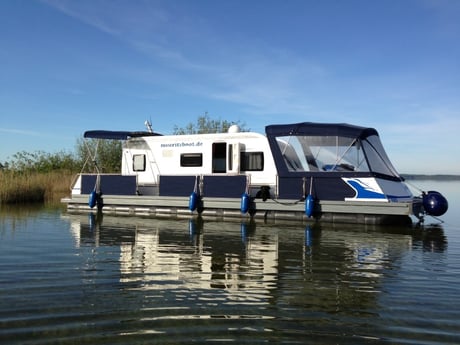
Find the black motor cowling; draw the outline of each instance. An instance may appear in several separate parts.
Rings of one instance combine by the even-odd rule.
[[[441,216],[447,211],[448,207],[448,203],[446,198],[440,193],[436,191],[430,191],[426,192],[423,192],[422,196],[423,204],[425,211],[428,215],[435,216]]]

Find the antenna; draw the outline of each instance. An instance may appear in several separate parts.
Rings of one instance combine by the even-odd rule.
[[[153,133],[153,128],[152,130],[151,122],[148,120],[147,119],[144,123],[144,124],[146,128],[149,133]]]

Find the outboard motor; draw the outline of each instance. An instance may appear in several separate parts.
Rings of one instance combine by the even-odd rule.
[[[440,193],[436,191],[429,191],[427,192],[423,192],[422,195],[423,206],[427,214],[433,216],[441,216],[447,211],[448,207],[448,203],[446,198]]]

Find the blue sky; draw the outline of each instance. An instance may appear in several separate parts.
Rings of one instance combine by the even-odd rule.
[[[376,128],[391,159],[400,173],[460,173],[460,0],[388,0],[384,1],[350,0],[291,0],[287,1],[253,0],[112,1],[96,0],[2,0],[0,4],[0,163],[19,151],[72,151],[78,138],[88,129],[143,130],[145,119],[151,120],[155,131],[170,135],[175,125],[184,126],[206,112],[213,118],[244,122],[252,131],[263,132],[266,124],[309,121],[320,122],[344,122]]]

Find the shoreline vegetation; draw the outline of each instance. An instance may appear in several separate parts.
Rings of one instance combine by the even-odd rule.
[[[114,140],[99,141],[95,140],[78,140],[75,153],[62,152],[50,153],[39,151],[33,153],[22,151],[14,155],[13,159],[0,165],[0,205],[37,203],[52,204],[59,204],[61,199],[70,195],[71,184],[77,173],[98,172],[103,173],[119,173],[121,169],[121,142]],[[96,158],[92,153],[98,153]]]
[[[72,179],[75,173],[67,171],[54,171],[45,173],[33,172],[19,173],[11,171],[0,171],[0,200],[1,204],[21,204],[34,203],[55,204],[59,203],[62,198],[70,194],[70,187]]]
[[[446,174],[401,174],[402,177],[407,180],[422,180],[441,181],[460,181],[460,175]]]
[[[45,172],[37,172],[31,171],[21,172],[6,170],[0,170],[0,204],[22,204],[33,203],[58,204],[62,198],[69,196],[71,184],[76,174],[74,171],[60,170]],[[410,181],[423,180],[450,181],[460,181],[460,175],[442,175],[438,174],[434,175],[401,174],[405,179]]]

